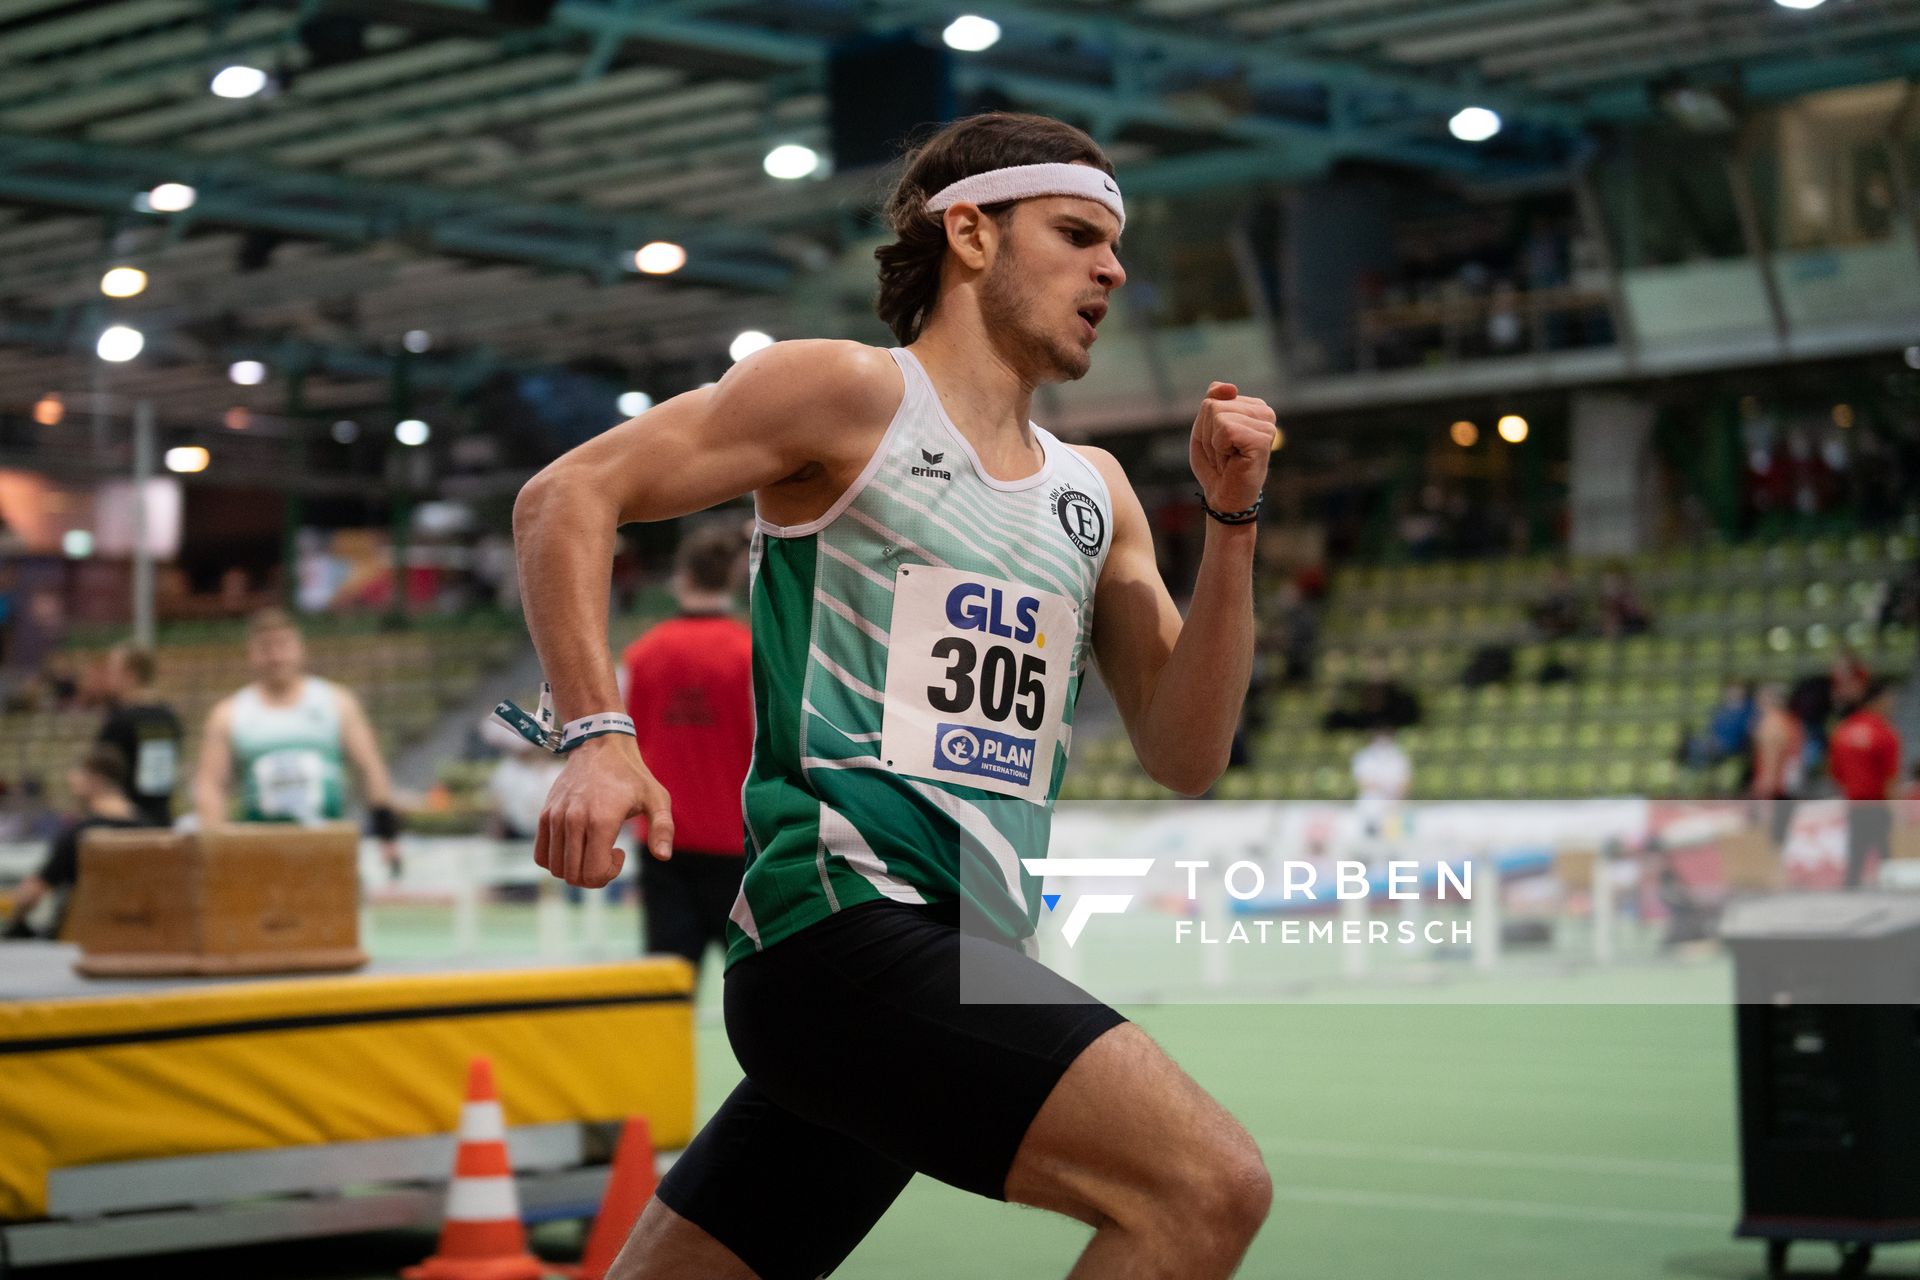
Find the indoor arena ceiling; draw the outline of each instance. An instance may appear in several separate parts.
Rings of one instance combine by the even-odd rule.
[[[1662,92],[1691,83],[1755,101],[1920,72],[1920,0],[1832,0],[1804,12],[1765,0],[1130,0],[1040,3],[849,0],[752,5],[701,0],[304,0],[0,0],[0,411],[21,412],[45,389],[85,389],[96,375],[93,339],[112,320],[141,327],[148,350],[111,375],[116,392],[156,398],[166,420],[214,422],[244,395],[226,376],[230,360],[260,358],[275,377],[243,393],[264,411],[286,404],[285,374],[300,371],[297,408],[315,411],[383,403],[403,332],[432,335],[406,373],[416,390],[469,387],[495,369],[596,355],[638,370],[715,358],[740,328],[778,326],[796,289],[863,233],[857,217],[882,180],[870,169],[783,183],[762,171],[769,147],[792,142],[829,152],[828,56],[858,38],[915,32],[930,46],[959,12],[992,18],[1002,37],[986,51],[950,55],[956,101],[1040,110],[1086,125],[1115,154],[1130,194],[1176,193],[1309,176],[1342,159],[1366,159],[1489,180],[1526,179],[1575,163],[1593,126],[1654,115]],[[268,92],[233,100],[208,92],[212,73],[238,63],[273,73]],[[1450,137],[1448,119],[1469,104],[1499,111],[1506,129],[1484,145]],[[685,245],[687,265],[670,278],[638,275],[633,250],[656,239]],[[101,270],[124,261],[149,273],[144,294],[112,303],[99,296]],[[135,210],[139,194],[167,181],[195,187],[195,206],[173,214]]]

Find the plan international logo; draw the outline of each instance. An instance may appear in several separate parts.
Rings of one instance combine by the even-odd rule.
[[[1337,861],[1328,896],[1319,885],[1320,867],[1309,861],[1289,860],[1279,863],[1280,882],[1278,898],[1267,896],[1267,868],[1249,859],[1232,862],[1216,877],[1210,860],[1176,860],[1171,865],[1183,874],[1185,900],[1192,905],[1224,896],[1236,904],[1258,902],[1265,915],[1325,901],[1364,901],[1378,895],[1392,901],[1418,901],[1422,896],[1423,865],[1413,861],[1388,861],[1377,876],[1363,861]],[[1203,920],[1182,916],[1172,919],[1174,944],[1316,944],[1369,945],[1423,941],[1430,945],[1471,945],[1472,922],[1431,920],[1422,925],[1402,918],[1396,928],[1384,920],[1269,918],[1233,922],[1223,935]],[[1066,858],[1021,858],[1029,874],[1061,880],[1141,879],[1150,875],[1155,858]],[[1124,914],[1133,902],[1133,893],[1090,893],[1076,897],[1061,930],[1064,942],[1073,948],[1093,915]],[[1429,869],[1436,901],[1472,900],[1472,862],[1453,865],[1442,860]],[[1056,910],[1063,894],[1042,893],[1047,910]]]
[[[937,453],[922,449],[921,454],[926,466],[912,466],[911,473],[914,477],[935,478],[951,482],[951,471],[938,467],[944,461],[944,452]]]

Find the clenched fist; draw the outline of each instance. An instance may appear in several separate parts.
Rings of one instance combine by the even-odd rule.
[[[1266,476],[1276,432],[1276,413],[1261,399],[1241,396],[1233,383],[1213,382],[1194,421],[1190,445],[1190,464],[1210,507],[1220,512],[1238,511],[1252,506],[1259,499]]]
[[[622,735],[609,735],[585,741],[568,753],[563,770],[550,789],[539,822],[535,848],[535,862],[570,885],[599,888],[614,880],[624,865],[624,854],[613,844],[625,822],[643,813],[648,819],[648,851],[659,860],[671,858],[673,830],[669,795],[643,764],[633,738]]]

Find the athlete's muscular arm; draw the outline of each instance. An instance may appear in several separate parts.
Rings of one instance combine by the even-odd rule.
[[[362,800],[370,809],[389,807],[392,801],[391,780],[380,751],[376,732],[357,696],[345,688],[338,688],[337,693],[341,724],[342,748],[359,780]],[[381,852],[387,864],[396,876],[400,873],[400,852],[397,840],[385,837],[381,842]]]
[[[370,807],[385,807],[391,805],[391,781],[379,749],[377,737],[360,701],[352,692],[343,688],[338,690],[342,743],[345,755],[359,777],[362,801]]]
[[[201,739],[199,756],[193,784],[194,809],[202,830],[228,822],[229,815],[227,789],[233,765],[230,739],[231,725],[231,698],[218,702],[209,714]]]
[[[680,395],[566,453],[525,485],[514,507],[514,529],[525,615],[553,695],[559,723],[623,705],[607,642],[608,583],[618,524],[683,516],[758,490],[763,502],[799,504],[768,512],[779,523],[799,523],[825,509],[858,471],[900,399],[900,375],[886,352],[845,341],[782,342],[736,364],[715,386]],[[537,863],[570,883],[598,888],[618,874],[623,860],[612,843],[626,819],[646,812],[652,856],[670,857],[673,831],[669,798],[647,769],[630,736],[592,738],[570,753],[542,811],[534,852]]]
[[[1253,647],[1252,567],[1257,524],[1228,526],[1209,519],[1193,597],[1184,625],[1159,574],[1145,512],[1116,460],[1102,450],[1083,450],[1105,477],[1115,506],[1114,540],[1096,592],[1093,642],[1101,673],[1118,705],[1141,763],[1154,780],[1184,795],[1202,795],[1224,771],[1250,679]],[[1195,421],[1189,459],[1210,507],[1230,512],[1253,506],[1263,487],[1275,429],[1274,412],[1261,400],[1239,396],[1232,384],[1214,383]]]

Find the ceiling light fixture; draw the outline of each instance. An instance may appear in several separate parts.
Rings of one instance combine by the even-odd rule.
[[[104,330],[97,339],[96,350],[100,359],[113,363],[122,363],[132,360],[139,355],[144,346],[144,335],[137,329],[123,325],[113,325]]]
[[[676,243],[655,240],[635,251],[634,260],[636,269],[647,274],[662,275],[671,274],[681,269],[687,261],[687,251]]]
[[[736,362],[772,345],[775,340],[769,335],[759,330],[747,330],[737,335],[729,347],[729,356]]]
[[[144,195],[148,210],[164,213],[182,212],[193,207],[197,199],[197,192],[194,187],[178,182],[159,183]]]
[[[820,157],[812,148],[799,144],[782,144],[769,151],[763,161],[763,169],[769,176],[783,180],[796,180],[805,178],[815,173],[820,168]]]
[[[1449,129],[1453,136],[1462,141],[1473,143],[1484,142],[1501,132],[1502,121],[1497,113],[1487,108],[1476,106],[1469,106],[1456,113],[1449,121]]]
[[[980,52],[990,48],[998,42],[1002,33],[1000,25],[991,19],[976,15],[968,14],[956,18],[943,30],[943,40],[948,47],[960,52]]]
[[[206,448],[199,446],[179,446],[167,450],[165,456],[165,466],[169,471],[180,474],[193,474],[205,471],[210,463],[210,453]]]
[[[148,282],[148,275],[138,268],[127,266],[117,266],[105,271],[98,286],[105,296],[116,298],[127,298],[136,296],[146,289]]]
[[[254,97],[263,91],[268,83],[268,74],[264,71],[250,66],[236,65],[223,68],[210,80],[209,89],[217,96],[228,99],[237,100]]]

